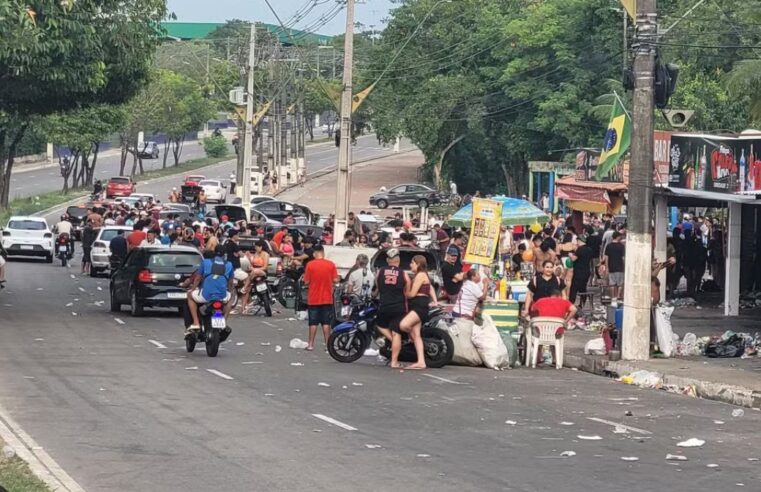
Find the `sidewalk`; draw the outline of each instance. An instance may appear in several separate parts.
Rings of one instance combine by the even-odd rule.
[[[754,356],[746,359],[736,358],[709,358],[704,356],[676,357],[665,359],[654,358],[647,361],[609,361],[607,356],[584,355],[584,347],[587,341],[599,337],[598,333],[575,330],[566,333],[564,366],[600,375],[621,377],[638,370],[644,370],[656,373],[660,376],[664,389],[675,392],[723,402],[750,408],[761,408],[761,357]],[[718,308],[720,301],[709,295],[701,299],[702,305],[676,308],[671,318],[673,331],[682,339],[686,333],[693,333],[699,338],[705,336],[719,336],[726,330],[754,334],[761,326],[759,309],[743,310],[740,317],[724,317],[723,310]]]

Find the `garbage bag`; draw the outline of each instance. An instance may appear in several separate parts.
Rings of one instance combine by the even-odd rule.
[[[604,355],[607,353],[606,349],[605,340],[602,338],[597,338],[590,340],[585,344],[584,351],[585,355]]]
[[[498,330],[501,338],[508,352],[508,362],[510,368],[514,368],[517,364],[519,357],[519,350],[517,340],[514,338],[509,330]]]
[[[472,366],[479,366],[484,365],[478,351],[472,341],[473,321],[459,318],[447,326],[447,330],[454,343],[454,354],[451,363],[455,365]]]
[[[472,341],[478,352],[485,366],[494,369],[501,369],[509,366],[508,351],[500,336],[492,318],[487,314],[483,314],[483,322],[482,326],[474,324],[472,330]]]
[[[655,321],[658,345],[662,354],[666,357],[670,357],[674,355],[675,350],[674,335],[670,319],[671,315],[674,311],[674,307],[662,306],[655,307]]]
[[[705,356],[713,358],[730,358],[742,356],[745,350],[745,343],[744,339],[736,334],[733,334],[727,338],[718,341],[710,342],[705,349]]]

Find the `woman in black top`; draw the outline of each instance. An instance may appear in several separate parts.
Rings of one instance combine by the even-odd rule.
[[[529,283],[528,290],[522,314],[524,317],[528,316],[531,305],[540,299],[551,296],[553,290],[558,290],[563,291],[565,287],[565,282],[554,274],[555,266],[554,262],[550,260],[545,260],[542,264],[542,272],[537,274]]]

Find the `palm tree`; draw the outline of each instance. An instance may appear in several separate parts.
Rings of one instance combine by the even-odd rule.
[[[726,80],[728,89],[733,96],[749,96],[750,101],[749,114],[751,120],[755,123],[761,123],[761,60],[746,60],[737,62],[732,71],[727,74]]]

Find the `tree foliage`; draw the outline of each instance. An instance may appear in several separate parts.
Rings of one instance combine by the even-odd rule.
[[[6,0],[0,3],[0,208],[7,208],[11,173],[17,145],[33,117],[98,104],[119,104],[133,96],[140,88],[150,68],[152,56],[160,37],[159,24],[166,14],[165,0],[81,0],[64,2],[60,0]]]

